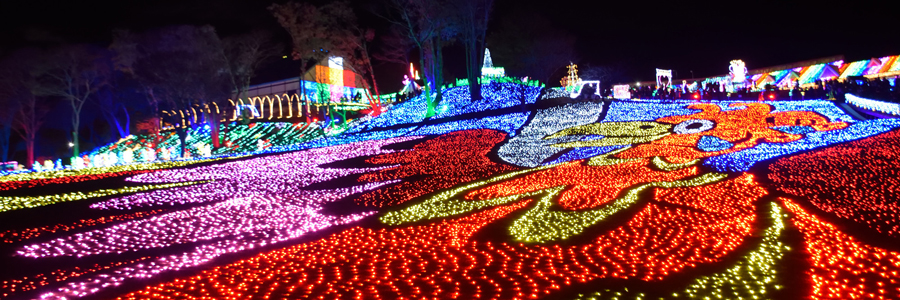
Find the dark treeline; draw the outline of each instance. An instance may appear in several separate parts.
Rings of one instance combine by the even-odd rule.
[[[219,146],[220,117],[204,107],[218,106],[220,114],[228,112],[228,98],[240,99],[263,67],[281,57],[292,58],[300,68],[294,74],[301,75],[329,56],[344,57],[344,67],[361,75],[363,86],[378,95],[379,88],[375,81],[373,62],[408,65],[412,61],[424,76],[424,88],[429,101],[427,116],[432,115],[441,95],[440,86],[450,81],[444,68],[444,49],[453,49],[453,54],[463,58],[473,98],[480,98],[479,76],[493,0],[383,0],[375,3],[367,2],[364,7],[354,7],[349,1],[334,1],[318,3],[290,2],[267,6],[268,12],[290,37],[288,48],[272,37],[282,33],[247,29],[245,34],[221,36],[212,25],[173,25],[140,30],[116,29],[109,33],[112,37],[110,44],[79,44],[59,42],[51,45],[0,50],[0,133],[0,161],[17,160],[29,167],[37,160],[62,158],[64,163],[81,152],[132,134],[158,133],[160,121],[180,125],[176,111],[196,108],[203,113],[200,119],[211,124],[213,148]],[[504,60],[533,54],[525,51],[507,51],[498,45],[499,51],[510,53]],[[374,106],[378,100],[369,99]]]

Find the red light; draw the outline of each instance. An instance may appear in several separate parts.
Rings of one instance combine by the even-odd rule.
[[[699,99],[699,95],[698,94],[694,94],[694,99]]]
[[[775,98],[774,94],[770,94],[769,97],[769,99],[774,99]]]

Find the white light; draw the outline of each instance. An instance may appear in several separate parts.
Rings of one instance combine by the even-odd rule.
[[[614,98],[619,99],[629,99],[631,98],[631,94],[629,90],[629,86],[627,85],[615,85],[614,87],[613,85]]]
[[[328,67],[334,69],[343,70],[343,58],[341,57],[330,57],[328,60]]]
[[[661,78],[668,78],[667,85],[670,85],[672,81],[672,70],[668,70],[660,69],[656,68],[656,76],[657,86],[662,86],[662,83]]]
[[[731,60],[729,68],[730,73],[732,76],[732,82],[742,82],[746,81],[747,69],[744,62],[741,60]]]

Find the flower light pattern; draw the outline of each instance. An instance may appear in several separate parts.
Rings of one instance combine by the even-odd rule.
[[[498,155],[505,161],[512,164],[525,167],[535,167],[551,156],[559,152],[559,148],[550,146],[551,144],[575,140],[571,137],[551,140],[545,140],[544,137],[566,128],[596,122],[603,110],[602,103],[581,102],[538,110],[532,120],[522,128],[520,134],[512,138],[498,150]]]
[[[737,102],[583,102],[518,109],[522,90],[507,82],[482,90],[498,103],[469,101],[465,88],[449,88],[435,118],[423,120],[415,98],[378,116],[361,119],[344,132],[303,143],[285,143],[264,149],[269,155],[179,169],[137,174],[127,180],[143,184],[194,184],[83,203],[99,210],[143,210],[113,223],[99,221],[59,228],[69,232],[13,244],[16,259],[39,262],[82,259],[106,261],[75,277],[52,277],[39,272],[6,280],[2,292],[18,298],[23,287],[45,299],[100,298],[122,291],[121,299],[351,299],[567,299],[688,299],[897,298],[900,262],[896,244],[872,238],[882,236],[894,239],[891,201],[875,201],[893,196],[897,132],[879,135],[900,126],[897,120],[854,120],[829,101]],[[350,209],[335,216],[335,205]],[[138,280],[153,277],[153,284]]]

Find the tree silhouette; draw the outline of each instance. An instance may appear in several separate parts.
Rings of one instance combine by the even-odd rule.
[[[37,83],[35,91],[38,96],[53,96],[60,97],[66,101],[72,110],[72,157],[80,155],[80,146],[79,132],[81,120],[81,113],[88,100],[108,84],[111,68],[109,57],[104,49],[86,45],[66,45],[53,50],[39,63],[35,65],[35,69],[32,71]]]
[[[329,36],[329,28],[333,26],[331,17],[312,4],[292,1],[284,4],[273,4],[267,8],[290,35],[292,39],[292,59],[300,61],[300,78],[307,72],[309,64],[323,60],[327,57],[329,49],[333,48],[332,42]],[[300,82],[301,97],[307,99],[307,122],[310,122],[309,100],[305,86]]]
[[[35,94],[37,84],[32,71],[35,64],[43,60],[38,50],[33,49],[22,49],[11,54],[0,62],[0,101],[3,101],[4,109],[4,124],[9,124],[3,130],[12,129],[26,143],[26,157],[25,166],[30,169],[34,161],[34,147],[38,131],[44,123],[44,118],[49,110],[49,99],[39,99]],[[4,155],[8,155],[9,139],[7,135],[2,142]]]

